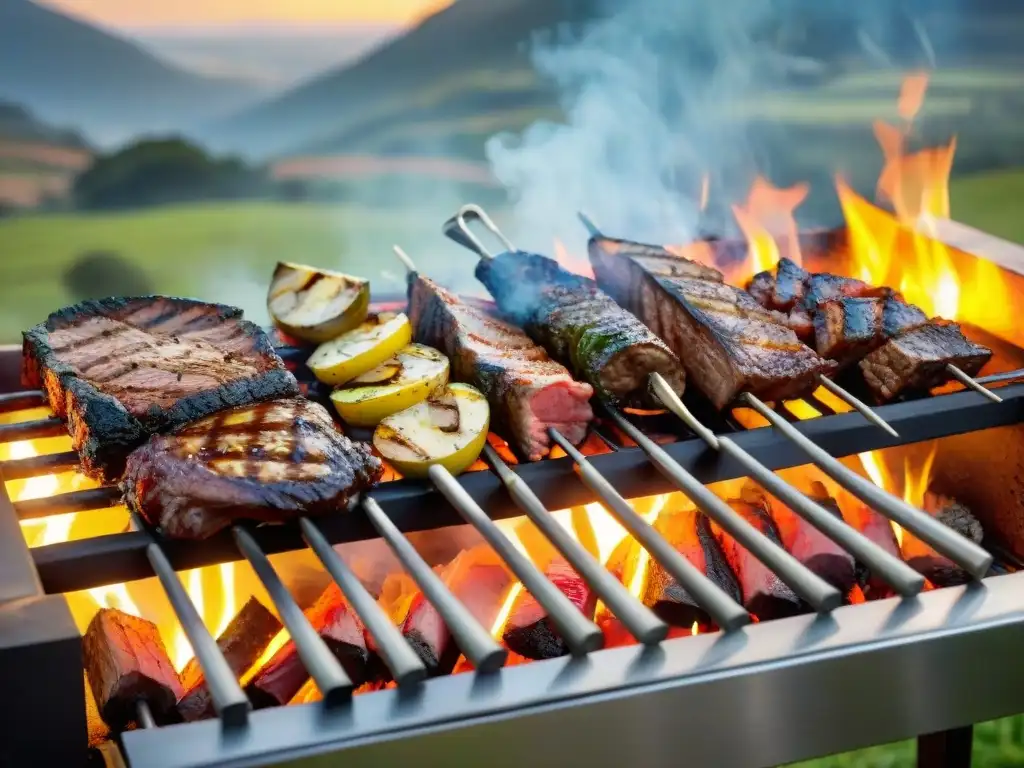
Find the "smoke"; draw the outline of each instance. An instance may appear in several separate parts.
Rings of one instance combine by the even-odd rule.
[[[553,237],[578,244],[583,234],[575,212],[583,209],[608,233],[653,242],[685,242],[707,231],[719,232],[733,228],[729,204],[743,200],[755,173],[767,175],[779,184],[793,182],[766,147],[773,128],[745,117],[745,110],[771,90],[796,88],[826,79],[829,67],[845,55],[864,56],[863,41],[868,40],[892,64],[892,48],[894,20],[902,17],[907,26],[906,2],[866,0],[860,4],[823,0],[722,0],[711,2],[666,3],[661,0],[604,0],[605,15],[576,38],[535,45],[532,57],[537,72],[558,87],[565,123],[537,122],[519,136],[499,135],[488,141],[487,154],[495,176],[508,188],[514,208],[513,238],[519,246],[549,253]],[[712,205],[700,211],[701,178],[709,177]],[[923,39],[920,25],[912,39]],[[935,57],[929,40],[927,58]]]

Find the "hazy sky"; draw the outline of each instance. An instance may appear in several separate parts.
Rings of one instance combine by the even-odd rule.
[[[229,26],[235,24],[258,24],[273,23],[302,25],[319,24],[407,24],[432,11],[450,4],[451,0],[37,0],[43,4],[110,27],[137,29],[157,29],[181,27]]]

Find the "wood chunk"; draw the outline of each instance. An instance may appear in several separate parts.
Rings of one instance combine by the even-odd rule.
[[[673,547],[733,599],[740,602],[741,596],[737,581],[712,533],[710,522],[706,516],[692,507],[669,511],[663,511],[655,521],[654,526]],[[674,626],[688,629],[695,623],[705,626],[710,624],[710,618],[681,585],[667,573],[655,559],[651,557],[641,597],[645,605],[653,610],[661,619]]]
[[[366,647],[363,624],[345,598],[336,584],[331,583],[305,615],[343,667],[355,686],[365,682],[367,675],[368,652]],[[247,694],[256,708],[287,704],[310,677],[300,658],[293,640],[289,640],[255,676],[246,688]]]
[[[856,565],[852,555],[778,500],[769,498],[762,493],[764,501],[779,532],[784,548],[808,569],[825,580],[846,596],[856,582]],[[837,502],[829,496],[825,486],[817,481],[813,481],[808,496],[840,520],[844,518]]]
[[[512,609],[504,628],[502,638],[505,645],[513,652],[530,659],[541,659],[554,658],[568,654],[569,649],[551,621],[549,616],[533,595],[524,589]],[[544,575],[589,619],[593,619],[597,598],[588,585],[562,557],[554,557],[544,570]]]
[[[481,546],[461,553],[441,571],[442,579],[456,598],[462,602],[481,625],[487,629],[491,628],[502,606],[505,594],[512,580],[504,565],[489,548]],[[451,670],[458,658],[459,650],[442,618],[435,608],[421,593],[417,593],[401,626],[403,634],[424,663],[431,675],[445,674]]]
[[[135,719],[137,701],[146,700],[157,722],[169,720],[182,691],[179,678],[169,658],[156,625],[144,619],[127,614],[115,609],[104,608],[99,610],[89,625],[83,638],[83,654],[86,673],[101,716],[111,728],[121,729]]]
[[[278,618],[254,597],[250,597],[217,639],[217,645],[223,654],[236,678],[240,678],[258,659],[282,626]],[[179,713],[186,722],[215,716],[213,701],[197,658],[192,658],[181,673],[182,684],[185,692],[178,704]]]
[[[893,556],[903,558],[892,525],[889,520],[866,506],[862,505],[851,517],[850,523],[867,538]],[[874,574],[863,564],[857,562],[857,582],[867,600],[880,599],[893,596],[894,592],[888,583]]]
[[[712,524],[716,539],[738,580],[744,607],[761,620],[766,620],[796,615],[805,611],[805,606],[793,591],[773,571],[758,560],[723,530]],[[763,495],[744,488],[741,498],[728,501],[729,506],[776,544],[782,544],[780,535],[769,513]]]
[[[914,536],[908,531],[904,531],[902,543],[902,553],[906,562],[936,586],[943,587],[966,583],[971,580],[971,576],[957,565]],[[923,509],[944,524],[978,545],[982,542],[983,535],[982,525],[966,506],[959,503],[954,499],[929,492],[925,494]]]

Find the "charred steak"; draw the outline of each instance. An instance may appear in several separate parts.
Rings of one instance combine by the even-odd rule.
[[[444,351],[450,360],[453,379],[471,384],[483,392],[491,406],[496,422],[522,454],[532,460],[540,459],[550,451],[551,443],[547,428],[555,427],[574,444],[582,441],[593,415],[589,400],[593,393],[591,385],[573,380],[566,368],[553,360],[522,331],[468,304],[427,278],[414,273],[409,276],[409,312],[415,340]]]
[[[681,395],[685,386],[685,369],[671,349],[638,319],[598,288],[593,280],[565,271],[553,260],[540,255],[517,251],[501,253],[495,258],[480,260],[475,275],[489,290],[502,313],[522,328],[555,358],[566,365],[575,376],[590,383],[598,395],[616,404],[660,407],[650,396],[647,385],[650,373],[660,373],[675,391]]]
[[[227,306],[159,296],[92,300],[52,313],[45,322],[24,333],[22,379],[26,386],[43,388],[56,417],[65,418],[85,473],[110,483],[121,477],[126,456],[149,437],[225,408],[298,394],[298,385],[259,327],[242,319],[242,310]]]
[[[344,510],[359,493],[369,488],[382,476],[382,464],[364,444],[354,443],[340,433],[324,407],[299,397],[237,407],[212,415],[164,435],[156,435],[129,456],[122,487],[129,508],[173,538],[204,539],[240,519],[279,523],[301,515],[321,515]]]
[[[719,408],[723,408],[745,390],[767,400],[796,398],[815,389],[819,376],[831,373],[835,364],[823,359],[798,339],[781,314],[764,309],[750,294],[724,283],[722,273],[657,247],[599,237],[590,239],[588,251],[599,284],[621,304],[641,318],[654,333],[661,337],[683,362],[690,380]]]

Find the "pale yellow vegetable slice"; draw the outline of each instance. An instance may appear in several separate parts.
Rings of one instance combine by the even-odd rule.
[[[489,407],[485,397],[477,390],[465,384],[455,383],[437,391],[424,401],[384,419],[375,430],[373,442],[378,452],[404,476],[425,477],[431,465],[440,464],[454,474],[464,471],[478,458],[486,442],[489,425]],[[453,407],[457,408],[457,418],[450,412]]]
[[[384,363],[346,383],[343,387],[334,391],[330,397],[339,415],[347,423],[359,426],[374,426],[386,417],[410,407],[424,400],[433,392],[447,383],[449,372],[449,361],[443,354],[433,348],[417,344],[410,344]]]
[[[368,280],[333,271],[302,265],[279,262],[271,281],[267,301],[269,313],[276,325],[287,334],[301,340],[316,343],[327,341],[355,328],[366,320],[370,297],[370,284]]]
[[[319,346],[307,361],[308,367],[321,382],[333,385],[342,384],[372,369],[386,361],[411,342],[411,326],[406,314],[397,314],[385,320],[383,315],[369,319],[357,328]]]

